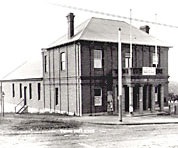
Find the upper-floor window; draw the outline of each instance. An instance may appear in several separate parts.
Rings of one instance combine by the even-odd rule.
[[[153,59],[152,60],[153,67],[157,67],[159,64],[159,54],[156,55],[154,52],[152,55]]]
[[[45,55],[44,58],[44,71],[46,74],[47,70],[47,55]]]
[[[129,63],[130,57],[130,53],[125,53],[125,68],[129,68]]]
[[[102,50],[94,50],[94,68],[102,68]]]
[[[62,52],[60,55],[60,62],[62,72],[64,70],[66,70],[66,56],[65,52]]]

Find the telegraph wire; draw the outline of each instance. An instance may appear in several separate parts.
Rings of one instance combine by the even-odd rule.
[[[61,7],[66,8],[73,9],[75,10],[87,12],[97,14],[108,16],[113,17],[119,18],[123,19],[130,20],[130,17],[123,16],[109,13],[99,11],[88,9],[76,7],[75,6],[65,5],[57,3],[50,3],[50,4]],[[168,24],[155,22],[154,21],[150,21],[136,18],[132,18],[133,21],[139,22],[143,22],[145,23],[157,25],[167,27],[173,28],[177,28],[178,30],[178,26]]]

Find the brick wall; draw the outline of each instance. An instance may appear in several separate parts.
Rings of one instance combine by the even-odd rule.
[[[106,100],[107,102],[108,80],[108,76],[115,68],[117,71],[117,44],[112,43],[90,42],[84,41],[82,42],[81,43],[81,65],[82,69],[81,73],[82,79],[82,105],[83,113],[105,112],[107,107]],[[152,64],[153,58],[153,54],[155,51],[153,46],[133,45],[133,67],[141,68],[144,67],[149,67],[153,66]],[[165,82],[165,96],[167,96],[168,89],[167,86],[168,78],[167,80],[168,73],[167,68],[168,70],[168,48],[158,47],[158,53],[160,57],[160,62],[159,66],[164,69],[163,71],[163,75],[166,76],[164,80],[158,78],[153,80],[153,82],[156,81],[159,83]],[[94,49],[101,49],[103,52],[103,68],[101,69],[94,69]],[[104,104],[100,107],[95,107],[94,102],[94,92],[93,92],[95,87],[100,87],[103,89],[102,94]],[[125,53],[129,53],[129,45],[127,44],[122,44],[122,61],[123,69],[125,66]],[[113,88],[117,83],[117,77],[113,78]],[[123,81],[124,85],[127,85],[127,80],[126,82],[124,78]],[[136,82],[139,83],[144,83],[141,79]],[[113,89],[113,94],[114,92],[114,87]]]
[[[45,104],[46,110],[53,112],[65,113],[70,114],[74,114],[79,115],[80,113],[79,114],[80,108],[79,110],[80,103],[79,98],[79,82],[78,78],[79,72],[79,57],[79,45],[75,44],[72,44],[64,46],[49,50],[43,53],[43,60],[46,54],[49,59],[49,68],[48,72],[44,73],[44,77],[45,91],[46,95],[45,96]],[[64,52],[66,55],[66,65],[65,63],[66,68],[65,70],[61,70],[61,59],[60,54]],[[55,88],[58,88],[58,104],[56,104],[56,101]]]
[[[44,75],[45,104],[45,108],[50,111],[63,112],[74,114],[74,113],[79,115],[81,110],[80,106],[82,105],[82,113],[86,113],[107,112],[107,90],[113,90],[113,96],[115,96],[114,87],[116,87],[117,81],[117,74],[113,77],[113,70],[117,70],[117,44],[113,43],[92,42],[86,41],[80,41],[80,43],[74,43],[59,47],[58,48],[50,49],[43,53],[43,60],[46,54],[48,58],[48,71]],[[154,46],[133,45],[133,67],[140,68],[145,67],[152,66],[152,56],[154,52]],[[160,67],[164,69],[163,74],[165,76],[168,76],[168,48],[158,47],[158,52],[160,56]],[[94,69],[94,49],[101,49],[103,52],[103,68],[99,69]],[[102,106],[96,107],[94,104],[94,88],[102,88]],[[65,51],[66,55],[66,71],[60,71],[60,53]],[[122,44],[122,61],[123,69],[125,66],[125,53],[129,53],[129,44]],[[55,105],[55,88],[58,88],[59,92],[59,101],[58,105]],[[165,84],[165,95],[167,95],[167,84]],[[126,85],[128,84],[125,78],[123,80],[123,84]],[[143,81],[140,79],[132,83],[139,83]],[[167,77],[160,82],[168,82]],[[159,78],[153,81],[160,81]],[[109,87],[108,83],[113,83]],[[43,67],[44,65],[44,59],[43,61]]]

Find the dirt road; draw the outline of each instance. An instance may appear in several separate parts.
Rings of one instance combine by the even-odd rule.
[[[3,148],[60,148],[106,148],[116,148],[114,147],[123,148],[156,148],[161,147],[178,148],[178,124],[137,125],[103,125],[84,123],[77,122],[72,119],[74,118],[59,117],[47,115],[43,116],[31,115],[25,116],[27,115],[14,116],[10,115],[0,119],[0,147]]]

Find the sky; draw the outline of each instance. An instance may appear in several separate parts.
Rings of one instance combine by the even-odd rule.
[[[97,14],[66,8],[61,7],[54,4],[59,4],[72,6],[87,9],[109,13],[129,17],[130,15],[130,9],[132,9],[132,17],[135,18],[151,21],[156,21],[160,23],[173,25],[178,27],[178,21],[177,16],[178,12],[176,0],[115,0],[54,0],[1,0],[0,3],[0,72],[0,78],[1,78],[14,69],[26,61],[31,60],[41,60],[41,49],[47,47],[51,43],[66,33],[67,33],[67,21],[66,16],[69,12],[73,12],[75,15],[75,27],[86,20],[91,17],[99,17],[113,19],[117,19],[123,21],[129,22],[129,20],[125,20],[120,18],[115,18]],[[178,70],[176,64],[178,61],[177,54],[178,56],[178,28],[173,28],[143,23],[145,22],[137,22],[133,21],[132,25],[139,28],[139,26],[148,25],[150,26],[150,34],[169,43],[174,47],[169,50],[169,70],[170,80],[178,81]]]

